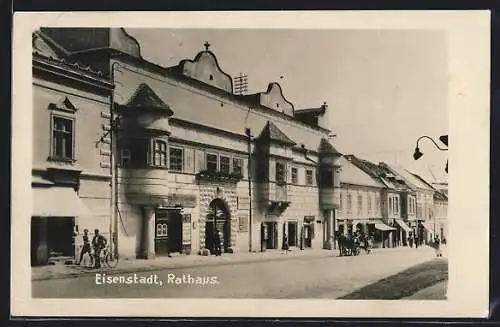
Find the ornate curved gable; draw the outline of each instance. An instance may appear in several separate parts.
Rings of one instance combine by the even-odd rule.
[[[181,61],[178,66],[182,75],[199,81],[223,90],[229,93],[233,92],[232,78],[220,68],[216,56],[207,48],[210,46],[207,42],[205,46],[207,50],[198,53],[194,59],[195,60],[190,60],[186,59]]]
[[[293,104],[286,99],[283,94],[281,86],[278,83],[274,82],[269,84],[266,92],[259,93],[259,101],[261,105],[293,117],[294,115],[294,108]]]
[[[129,54],[135,57],[141,58],[141,50],[139,42],[135,38],[128,34],[124,28],[110,28],[110,48]]]

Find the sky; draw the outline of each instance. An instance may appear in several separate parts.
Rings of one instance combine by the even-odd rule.
[[[294,104],[295,109],[318,107],[326,101],[329,107],[321,124],[337,135],[331,142],[343,154],[354,154],[368,160],[402,166],[432,182],[446,180],[445,166],[448,152],[438,150],[429,140],[424,139],[418,145],[424,156],[415,162],[412,156],[418,138],[423,135],[431,136],[441,146],[438,136],[448,134],[448,86],[449,82],[447,36],[443,31],[421,30],[367,30],[213,29],[127,29],[128,33],[137,39],[141,46],[141,53],[144,59],[166,67],[176,65],[183,59],[193,59],[207,41],[211,44],[210,49],[216,56],[222,69],[232,77],[242,73],[248,75],[248,93],[264,92],[270,82],[279,82],[286,98]]]

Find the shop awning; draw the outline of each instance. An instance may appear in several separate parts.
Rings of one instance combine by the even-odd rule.
[[[403,220],[399,219],[395,219],[395,220],[400,227],[406,232],[410,232],[410,228],[409,227]]]
[[[33,194],[33,203],[32,216],[49,217],[73,217],[92,216],[93,214],[78,196],[76,192],[71,187],[45,187],[43,188],[32,188]]]
[[[434,230],[432,225],[424,221],[421,222],[421,223],[424,227],[426,229],[430,232],[432,233],[433,231]]]
[[[353,223],[356,224],[361,223],[361,224],[365,223],[369,224],[367,223],[372,223],[374,222],[368,219],[353,219]]]
[[[375,223],[375,228],[382,231],[391,231],[396,229],[394,228],[389,226],[381,222],[377,222],[379,223]]]

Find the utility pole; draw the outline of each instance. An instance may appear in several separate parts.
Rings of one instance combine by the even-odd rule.
[[[110,250],[113,255],[118,255],[118,239],[117,209],[117,204],[116,161],[116,138],[117,118],[115,114],[114,97],[114,87],[110,97],[110,159],[111,181],[111,195],[110,208],[111,212],[110,221]],[[110,79],[115,86],[115,73],[114,75],[115,65],[119,65],[119,62],[114,62],[111,64],[110,75]]]
[[[245,95],[248,90],[248,75],[244,75],[241,73],[237,76],[233,78],[234,82],[234,94],[239,95]]]
[[[245,134],[247,135],[248,157],[247,171],[248,183],[249,206],[249,252],[252,252],[252,189],[251,178],[252,164],[251,139],[252,137],[250,128],[245,128]]]

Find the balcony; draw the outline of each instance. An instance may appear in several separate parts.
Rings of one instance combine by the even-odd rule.
[[[320,188],[319,193],[320,208],[324,210],[331,210],[340,208],[340,188]]]
[[[287,184],[283,183],[271,183],[269,185],[268,208],[268,212],[274,214],[280,214],[290,205],[290,201],[288,201],[288,195],[287,197],[288,189]]]
[[[155,202],[154,199],[165,199],[168,195],[168,170],[159,168],[130,168],[126,169],[119,170],[118,179],[119,187],[124,190],[125,196],[140,202]]]
[[[270,196],[270,200],[273,201],[282,202],[286,202],[287,200],[287,185],[285,184],[272,184],[274,185],[274,192],[272,192],[272,195],[274,196]],[[273,188],[273,187],[271,187],[271,191]]]

